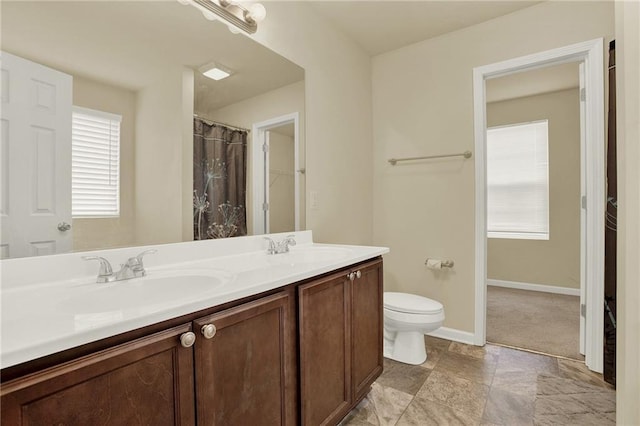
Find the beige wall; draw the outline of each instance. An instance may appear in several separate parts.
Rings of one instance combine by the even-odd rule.
[[[304,167],[305,161],[305,81],[300,81],[237,103],[212,111],[200,111],[196,112],[208,118],[240,127],[251,129],[253,124],[296,112],[299,112],[299,127],[300,167]],[[249,235],[253,234],[253,214],[252,210],[253,192],[251,183],[253,178],[252,168],[253,144],[252,133],[249,133],[247,140],[248,147],[247,154],[247,227]],[[305,175],[300,176],[301,229],[305,229]]]
[[[618,310],[617,367],[617,425],[640,425],[640,405],[637,400],[640,393],[640,304],[640,202],[640,116],[640,2],[615,2],[616,26],[617,127],[618,191],[619,200],[618,221],[618,281],[617,306]]]
[[[135,116],[136,94],[129,90],[80,77],[73,76],[73,105],[118,114],[122,116],[120,139],[120,216],[116,218],[91,218],[73,219],[73,251],[83,251],[96,249],[129,246],[134,242],[134,206],[135,128]]]
[[[274,233],[287,232],[295,230],[295,223],[294,156],[294,141],[293,137],[287,135],[281,134],[276,131],[270,131],[269,142],[269,217],[269,232]]]
[[[487,126],[492,127],[548,119],[549,167],[549,240],[533,240],[489,238],[487,242],[487,274],[489,279],[502,280],[580,289],[580,123],[579,90],[575,88],[556,92],[487,104]]]
[[[372,242],[372,161],[371,68],[370,57],[354,42],[338,31],[324,18],[303,2],[268,2],[268,17],[253,38],[305,69],[306,129],[306,193],[313,191],[318,194],[318,207],[311,210],[307,204],[306,228],[313,230],[315,240],[321,242],[367,244]]]
[[[184,67],[181,72],[182,82],[181,124],[182,142],[182,200],[181,204],[182,210],[182,241],[193,241],[193,236],[194,232],[193,225],[193,142],[194,139],[193,132],[195,85],[194,71],[190,69]]]
[[[428,161],[392,167],[385,160],[395,157],[461,152],[474,147],[472,72],[475,67],[600,37],[610,39],[613,35],[613,3],[589,2],[545,2],[538,5],[483,23],[374,57],[373,62],[374,175],[373,232],[374,244],[389,246],[392,252],[385,257],[385,289],[411,292],[439,300],[444,304],[446,312],[445,326],[473,333],[474,319],[475,276],[474,227],[475,216],[474,193],[474,160],[449,159]],[[456,263],[454,270],[434,272],[425,268],[424,262],[427,257],[454,259]]]
[[[164,78],[138,91],[136,117],[135,175],[136,203],[136,245],[168,243],[182,241],[192,219],[192,169],[185,170],[185,164],[191,165],[192,158],[193,70],[167,69]]]

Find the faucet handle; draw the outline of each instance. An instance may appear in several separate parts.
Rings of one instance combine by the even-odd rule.
[[[100,265],[98,276],[98,282],[105,282],[100,279],[105,279],[113,275],[113,271],[111,265],[107,259],[103,257],[97,256],[83,256],[82,259],[86,261],[95,260],[99,261]]]
[[[291,234],[292,235],[288,235],[285,240],[289,246],[295,246],[297,243],[295,239],[295,235]]]
[[[140,270],[144,270],[143,257],[148,254],[153,254],[157,253],[157,249],[150,249],[142,252],[133,258],[129,259],[130,266],[134,266],[138,269]],[[133,263],[133,265],[130,264]]]
[[[136,257],[142,264],[142,259],[145,255],[149,254],[153,254],[157,253],[157,249],[148,249],[150,250],[146,250],[136,256]]]
[[[276,245],[274,241],[271,238],[267,237],[263,237],[263,239],[267,240],[269,245],[267,252],[269,254],[275,254],[276,252]]]

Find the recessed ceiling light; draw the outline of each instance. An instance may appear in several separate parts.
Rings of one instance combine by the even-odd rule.
[[[218,64],[212,63],[199,68],[199,71],[205,76],[212,79],[217,80],[221,80],[228,77],[232,74],[231,70]]]

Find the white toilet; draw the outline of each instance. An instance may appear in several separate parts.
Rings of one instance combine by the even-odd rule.
[[[437,329],[442,326],[444,319],[444,309],[441,303],[418,295],[394,292],[384,292],[384,357],[408,364],[419,365],[426,361],[427,357],[425,346],[424,335]]]

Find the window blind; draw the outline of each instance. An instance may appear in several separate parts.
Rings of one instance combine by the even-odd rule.
[[[114,217],[119,216],[119,194],[120,132],[121,116],[114,114],[78,107],[74,107],[72,113],[72,217]]]
[[[487,129],[487,215],[488,237],[499,238],[540,239],[549,239],[549,191],[548,168],[548,120],[532,122]]]

